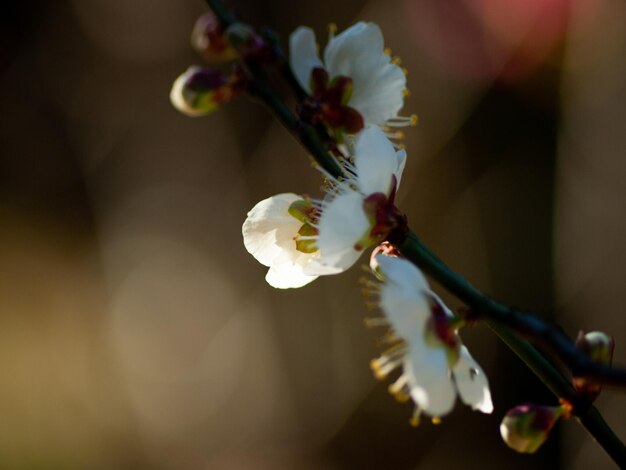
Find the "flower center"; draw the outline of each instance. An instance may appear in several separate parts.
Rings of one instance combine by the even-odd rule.
[[[301,119],[313,125],[322,124],[330,128],[340,137],[342,133],[355,134],[365,126],[362,116],[353,108],[347,105],[352,94],[353,87],[351,78],[344,76],[338,76],[330,80],[327,70],[317,66],[311,73],[311,96],[307,97],[298,108],[298,113]]]
[[[404,219],[404,215],[398,211],[394,204],[396,181],[395,176],[392,179],[390,197],[383,193],[374,193],[366,197],[363,202],[363,209],[370,222],[370,228],[355,245],[355,249],[361,250],[374,244],[379,244],[385,240],[391,231],[401,226]]]
[[[446,349],[448,356],[448,361],[451,368],[458,361],[461,341],[456,331],[458,325],[454,318],[447,314],[441,305],[433,299],[431,302],[431,316],[428,321],[425,331],[426,343],[433,347],[442,347]]]
[[[310,200],[301,199],[293,202],[290,206],[288,210],[289,215],[302,222],[303,224],[293,238],[296,245],[296,250],[307,254],[316,252],[318,249],[315,242],[319,231],[314,225],[319,217],[319,210],[314,207]]]

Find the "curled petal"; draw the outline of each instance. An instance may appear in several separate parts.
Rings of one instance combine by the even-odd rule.
[[[402,149],[396,152],[397,165],[396,170],[394,174],[396,178],[396,184],[399,188],[402,175],[406,164],[406,160],[407,156],[406,150]]]
[[[288,257],[295,258],[301,255],[297,250],[293,238],[303,224],[287,212],[293,202],[303,199],[299,196],[291,193],[283,193],[266,199],[260,202],[251,209],[242,227],[245,248],[262,264],[269,267],[281,257]]]
[[[302,88],[308,92],[311,92],[311,74],[313,69],[317,67],[323,67],[320,59],[318,55],[316,40],[314,31],[310,28],[302,26],[296,29],[290,36],[289,43],[289,51],[291,68],[295,76]]]
[[[462,401],[473,409],[478,410],[484,413],[491,413],[493,410],[493,405],[491,395],[487,378],[483,370],[470,354],[465,346],[461,346],[459,358],[452,370],[455,380],[458,392]]]

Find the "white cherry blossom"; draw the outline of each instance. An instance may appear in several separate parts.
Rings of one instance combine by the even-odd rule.
[[[376,272],[383,284],[376,284],[380,297],[379,302],[384,318],[370,320],[377,324],[387,324],[391,329],[391,339],[394,343],[392,347],[372,362],[372,368],[377,378],[384,378],[398,367],[402,367],[402,374],[389,388],[390,392],[401,400],[411,399],[415,405],[412,423],[416,425],[422,412],[436,420],[450,412],[454,406],[457,396],[472,409],[491,414],[493,407],[488,382],[484,372],[461,342],[453,314],[430,289],[422,273],[411,263],[401,258],[380,254],[375,256]]]
[[[352,86],[345,96],[348,98],[346,105],[356,110],[361,116],[365,125],[385,125],[391,127],[415,125],[416,116],[404,117],[398,115],[407,93],[405,72],[399,67],[397,59],[392,59],[384,46],[383,36],[379,27],[373,23],[359,22],[335,36],[332,32],[323,54],[323,60],[319,57],[315,34],[311,28],[301,26],[290,35],[290,62],[292,70],[301,87],[311,95],[316,94],[315,81],[312,77],[314,69],[324,69],[330,82],[340,77],[348,77],[352,82]]]
[[[265,279],[269,284],[278,288],[292,288],[304,286],[319,276],[340,273],[351,267],[367,247],[379,242],[382,235],[372,234],[378,223],[371,211],[377,208],[376,204],[387,204],[401,177],[406,158],[405,150],[397,151],[379,128],[372,126],[361,133],[351,147],[353,154],[344,164],[349,177],[341,181],[329,180],[328,191],[323,200],[313,200],[290,193],[280,194],[261,201],[248,214],[242,228],[244,243],[248,251],[261,263],[270,268]]]
[[[318,234],[315,238],[315,243],[320,252],[320,256],[306,266],[303,272],[312,274],[321,270],[345,270],[351,266],[365,249],[382,241],[385,235],[386,223],[392,224],[394,221],[380,220],[376,218],[389,216],[388,211],[393,209],[393,199],[405,165],[406,154],[404,150],[397,151],[380,128],[372,126],[367,128],[357,136],[354,146],[352,162],[345,163],[349,177],[345,180],[336,183],[324,201],[319,201],[320,215],[317,224]]]

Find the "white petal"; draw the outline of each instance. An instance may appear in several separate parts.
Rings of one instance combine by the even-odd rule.
[[[289,206],[295,201],[303,199],[301,197],[291,193],[283,193],[261,201],[250,210],[242,227],[245,248],[262,264],[270,267],[279,257],[291,259],[300,255],[296,248],[293,238],[301,228],[303,224],[288,213]]]
[[[379,52],[383,54],[384,46],[384,42],[382,32],[378,26],[373,23],[358,22],[334,37],[330,40],[324,52],[324,63],[332,76],[340,75],[344,75],[352,78],[348,72],[352,71],[361,59],[365,60],[370,66],[376,62],[376,58]]]
[[[311,259],[304,268],[304,273],[308,275],[314,275],[316,276],[338,274],[343,272],[350,268],[358,259],[362,252],[351,248],[347,248],[344,250],[334,255],[329,255],[325,257],[316,257]]]
[[[348,104],[358,110],[366,123],[382,125],[388,120],[397,116],[404,103],[404,91],[406,87],[406,78],[401,68],[392,63],[388,63],[389,59],[387,55],[381,54],[379,62],[373,69],[365,72],[353,71],[353,93]]]
[[[356,140],[354,152],[355,164],[359,189],[366,195],[380,192],[388,195],[391,189],[392,177],[398,171],[398,158],[392,143],[378,126],[370,126],[361,132]]]
[[[470,354],[465,346],[461,346],[459,360],[452,369],[459,395],[464,403],[470,406],[475,410],[479,410],[484,413],[490,413],[494,410],[487,378],[483,370]]]
[[[269,285],[273,287],[282,289],[291,288],[299,288],[315,280],[319,276],[312,276],[304,274],[303,266],[295,264],[287,263],[281,265],[273,266],[269,269],[265,278]]]
[[[400,186],[401,177],[405,167],[407,155],[406,150],[402,149],[396,152],[397,164],[396,170],[395,172],[397,188]]]
[[[319,220],[319,232],[317,243],[320,255],[320,263],[324,265],[338,268],[345,270],[354,263],[362,251],[355,248],[355,244],[371,229],[369,221],[363,210],[363,199],[361,195],[353,191],[346,191],[336,197],[324,207],[322,214]]]
[[[430,317],[431,312],[430,305],[424,291],[414,288],[408,291],[393,283],[384,283],[381,288],[380,295],[380,304],[383,312],[389,321],[395,333],[402,338],[407,340],[423,333],[426,320]]]
[[[384,52],[384,43],[382,33],[379,27],[372,23],[364,23],[360,22],[349,28],[331,40],[326,48],[324,55],[324,62],[332,78],[339,75],[350,77],[353,81],[353,94],[348,104],[360,112],[367,124],[382,124],[387,120],[396,116],[404,101],[404,90],[406,86],[406,78],[401,68],[391,62],[391,58]]]
[[[407,292],[420,291],[426,291],[430,292],[430,288],[426,279],[421,271],[414,264],[407,260],[402,258],[382,255],[376,257],[379,267],[385,278],[386,283],[392,283],[398,285],[402,290]]]
[[[450,377],[447,355],[444,348],[428,347],[425,343],[422,335],[409,342],[409,352],[405,360],[405,372],[408,376],[411,397],[420,408],[427,414],[434,417],[440,417],[449,413],[455,405],[456,391]]]
[[[431,314],[431,308],[429,300],[430,290],[425,278],[419,269],[407,260],[400,258],[382,255],[378,255],[376,259],[380,271],[385,277],[385,281],[382,285],[380,298],[382,310],[390,321],[396,334],[406,339],[412,338],[424,331],[424,324]]]
[[[323,66],[318,55],[316,40],[314,31],[310,28],[302,26],[296,29],[290,36],[289,44],[290,64],[292,70],[296,78],[304,90],[310,92],[311,73],[314,68]]]

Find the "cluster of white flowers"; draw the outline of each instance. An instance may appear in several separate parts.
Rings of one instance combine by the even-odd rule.
[[[347,177],[339,180],[329,177],[326,195],[318,201],[289,193],[273,196],[258,203],[249,213],[243,227],[244,244],[250,253],[261,263],[270,268],[266,278],[269,284],[278,288],[291,288],[304,286],[321,275],[340,273],[352,266],[364,249],[379,242],[387,221],[381,219],[379,208],[392,203],[406,160],[406,151],[397,149],[387,136],[388,124],[410,123],[411,119],[400,118],[397,114],[403,104],[406,81],[403,71],[392,61],[384,49],[382,34],[378,26],[371,23],[358,23],[339,35],[331,37],[324,54],[327,73],[331,80],[344,77],[352,81],[348,103],[363,117],[365,125],[361,131],[347,139],[341,147],[345,154],[340,163]],[[295,75],[306,90],[311,90],[310,84],[315,71],[324,67],[317,55],[317,47],[312,29],[300,27],[292,35],[290,41],[291,66]]]
[[[400,180],[406,157],[404,149],[397,151],[378,127],[368,127],[357,136],[353,148],[353,162],[344,161],[343,165],[348,169],[350,175],[340,181],[331,181],[324,199],[314,200],[290,193],[273,196],[258,203],[249,213],[243,225],[244,244],[250,253],[261,263],[270,267],[266,279],[269,284],[278,288],[300,287],[325,274],[336,274],[344,271],[353,265],[364,249],[380,241],[375,229],[384,221],[377,220],[376,209],[388,203]]]
[[[406,81],[404,72],[385,50],[381,30],[373,23],[358,23],[337,36],[332,33],[322,62],[319,58],[313,30],[299,27],[290,37],[290,56],[292,71],[303,88],[310,96],[307,113],[300,117],[314,124],[324,124],[332,134],[339,129],[342,142],[338,147],[344,156],[337,160],[346,176],[338,180],[327,175],[326,194],[320,200],[285,192],[265,199],[252,208],[243,225],[244,246],[258,261],[269,268],[265,280],[276,288],[292,288],[304,286],[321,275],[337,274],[351,267],[365,249],[383,242],[398,221],[394,217],[394,199],[406,161],[406,152],[388,139],[395,136],[391,128],[414,123],[415,119],[398,116],[404,100]],[[451,411],[458,393],[463,402],[480,411],[490,413],[493,407],[486,376],[460,341],[455,317],[430,289],[422,273],[411,263],[398,257],[379,254],[374,257],[376,277],[383,282],[374,284],[384,316],[374,322],[392,328],[387,337],[393,346],[371,364],[376,376],[382,379],[401,365],[402,373],[389,389],[399,399],[413,399],[415,410],[412,421],[416,424],[422,412],[436,419]],[[360,125],[354,125],[355,112],[359,117]]]

